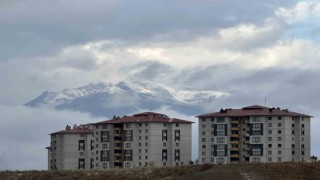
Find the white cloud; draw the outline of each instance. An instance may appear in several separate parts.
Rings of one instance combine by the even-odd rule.
[[[289,24],[300,22],[301,22],[305,20],[310,17],[314,16],[315,17],[319,17],[320,15],[320,4],[319,2],[309,1],[300,1],[294,6],[289,8],[281,7],[276,10],[275,13],[278,16],[284,18],[285,21]]]

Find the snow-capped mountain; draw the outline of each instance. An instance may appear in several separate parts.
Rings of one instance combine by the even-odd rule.
[[[156,83],[146,82],[125,82],[123,81],[118,83],[105,83],[89,84],[82,87],[71,89],[66,89],[56,92],[50,92],[46,91],[33,100],[25,104],[26,106],[35,107],[45,106],[58,109],[71,110],[91,113],[92,115],[99,116],[109,116],[127,114],[141,110],[155,110],[165,106],[171,109],[188,114],[192,114],[201,112],[201,108],[205,105],[211,104],[217,98],[228,96],[230,94],[217,91],[201,91],[183,90]]]

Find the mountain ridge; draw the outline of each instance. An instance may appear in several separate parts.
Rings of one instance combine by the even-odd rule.
[[[117,83],[105,83],[101,82],[97,83],[92,83],[76,88],[68,88],[55,92],[45,91],[34,99],[26,103],[25,105],[31,107],[38,107],[43,106],[60,110],[71,110],[89,113],[95,116],[110,116],[114,114],[125,114],[137,111],[141,109],[151,110],[150,111],[159,109],[164,106],[169,107],[169,108],[189,115],[198,112],[202,112],[201,107],[206,104],[212,104],[215,99],[231,95],[228,93],[217,91],[198,91],[181,89],[153,82],[132,82],[122,81]]]

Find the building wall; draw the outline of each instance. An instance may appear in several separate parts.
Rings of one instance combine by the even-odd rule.
[[[221,163],[244,162],[273,162],[296,161],[296,162],[309,160],[310,156],[310,117],[274,116],[248,116],[246,117],[224,117],[224,122],[217,122],[218,117],[204,118],[199,118],[199,163],[212,163],[216,164]],[[223,124],[227,126],[227,135],[215,134],[215,127],[219,124]],[[216,147],[221,145],[226,145],[227,151],[224,155],[217,153]],[[262,155],[251,152],[258,147],[261,147]],[[250,134],[253,130],[263,133]],[[224,142],[221,143],[221,138],[225,138]],[[238,139],[237,141],[233,141],[232,139]],[[301,135],[303,131],[305,135]],[[234,154],[234,152],[238,152],[238,154]]]
[[[122,156],[122,167],[127,168],[148,166],[146,165],[155,166],[172,166],[188,164],[191,159],[191,123],[186,124],[186,123],[165,123],[142,122],[142,123],[123,123],[121,149],[123,153]],[[99,124],[94,128],[95,146],[95,168],[113,168],[116,156],[114,152],[115,143],[114,140],[115,131],[114,124],[102,125],[104,124]],[[105,162],[101,162],[100,159],[102,147],[102,143],[100,137],[102,131],[109,131],[109,137],[108,147],[109,153],[109,161]],[[132,150],[132,161],[126,161],[124,157],[126,156],[124,152],[127,150]],[[125,141],[125,131],[132,130],[132,141]],[[176,149],[180,151],[180,161],[175,161],[174,157]],[[167,149],[167,161],[162,161],[162,150]],[[162,131],[167,129],[167,141],[162,141]],[[175,130],[180,130],[180,141],[175,141]],[[103,129],[102,126],[107,126],[107,129]],[[102,164],[108,164],[105,166]]]
[[[51,135],[51,150],[49,150],[49,169],[71,169],[69,170],[75,169],[79,169],[79,159],[84,159],[85,161],[85,169],[90,169],[91,167],[91,163],[90,165],[91,160],[94,156],[92,154],[90,141],[94,139],[92,133],[65,133],[63,134],[57,134]],[[79,140],[84,140],[85,144],[85,150],[79,150]]]

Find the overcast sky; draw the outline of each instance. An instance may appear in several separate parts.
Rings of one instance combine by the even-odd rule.
[[[237,1],[231,0],[160,0],[134,0],[130,1],[118,0],[54,0],[1,0],[0,8],[0,121],[7,126],[0,126],[0,169],[20,169],[45,168],[46,163],[34,159],[35,164],[22,165],[8,164],[8,149],[19,146],[9,143],[20,139],[11,139],[2,132],[18,134],[15,138],[25,134],[39,124],[45,127],[52,126],[52,116],[63,127],[62,119],[68,119],[73,122],[80,116],[81,122],[94,120],[94,118],[74,112],[57,112],[53,110],[46,113],[19,106],[31,100],[47,89],[52,91],[81,86],[89,83],[102,82],[117,82],[123,80],[141,80],[154,81],[165,84],[174,84],[179,87],[201,90],[217,90],[234,94],[229,99],[218,101],[212,111],[222,107],[230,107],[237,108],[253,104],[264,104],[264,98],[267,97],[267,105],[285,108],[314,116],[312,126],[312,154],[320,155],[320,143],[314,140],[320,134],[316,132],[319,128],[320,90],[320,3],[316,1],[308,1],[270,0],[266,1],[248,0]],[[47,136],[48,132],[33,134],[27,137],[36,139],[29,142],[30,148],[48,142],[48,137],[38,141],[36,136]],[[17,161],[25,161],[33,158],[21,155]],[[19,154],[27,154],[26,150]]]

